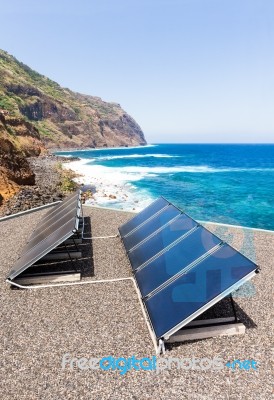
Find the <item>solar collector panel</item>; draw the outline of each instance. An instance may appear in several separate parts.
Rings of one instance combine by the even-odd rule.
[[[73,218],[75,218],[76,211],[74,207],[73,209],[72,209],[68,211],[58,219],[54,219],[50,225],[49,225],[43,230],[35,233],[34,237],[30,240],[26,246],[23,251],[25,253],[42,241],[48,236],[61,226],[64,225]],[[75,222],[75,229],[76,227],[76,220]]]
[[[45,215],[40,222],[39,227],[33,232],[27,245],[23,249],[21,256],[17,261],[9,274],[8,279],[13,279],[28,268],[62,243],[76,232],[79,226],[81,206],[81,193],[80,191],[65,199],[64,203],[58,204],[56,208]]]
[[[125,230],[119,229],[138,286],[157,339],[168,338],[199,315],[236,289],[253,276],[258,270],[258,266],[182,212],[180,215],[169,215],[174,206],[169,203],[157,212],[153,214],[150,207],[142,211],[138,221],[139,214],[122,227],[127,226]],[[160,205],[162,197],[152,204]]]
[[[237,287],[256,273],[257,265],[232,248],[225,243],[222,247],[196,265],[193,269],[182,275],[159,291],[144,301],[157,338],[163,337],[168,338],[170,334],[175,332],[204,311],[219,301]]]
[[[201,226],[199,227],[168,250],[152,261],[144,267],[137,270],[135,276],[143,298],[148,295],[153,291],[160,287],[178,274],[182,272],[199,258],[205,256],[207,253],[221,244],[221,240]]]
[[[62,218],[64,216],[69,212],[69,211],[74,210],[75,213],[77,208],[80,208],[79,201],[78,201],[76,205],[76,197],[72,198],[63,205],[57,209],[49,215],[45,215],[40,222],[39,227],[35,229],[35,230],[30,237],[30,241],[33,237],[37,237],[36,236],[43,231],[55,221]]]
[[[164,224],[165,225],[177,216],[182,213],[177,208],[170,204],[169,206],[156,215],[151,219],[128,235],[126,237],[122,238],[126,249],[128,251],[137,245],[156,231],[163,228]]]
[[[52,250],[71,236],[73,235],[75,228],[75,216],[68,221],[68,222],[57,229],[55,231],[42,241],[40,242],[28,252],[24,254],[19,258],[10,272],[8,278],[12,280],[21,273]]]
[[[159,212],[170,204],[169,202],[162,197],[161,197],[155,201],[149,206],[147,207],[128,221],[128,222],[119,227],[119,232],[122,238],[128,234],[154,215]]]
[[[79,197],[79,193],[73,193],[73,194],[68,196],[63,200],[60,202],[56,203],[56,205],[53,205],[49,210],[44,216],[43,218],[47,218],[48,217],[53,213],[60,209],[65,207],[67,203],[72,202],[70,201],[75,200],[76,202],[76,198]]]
[[[138,246],[133,249],[134,250],[128,252],[128,256],[130,260],[133,270],[135,270],[140,267],[177,240],[189,232],[197,226],[196,222],[185,214],[181,214],[175,219],[170,222],[170,224],[165,227],[160,231]]]

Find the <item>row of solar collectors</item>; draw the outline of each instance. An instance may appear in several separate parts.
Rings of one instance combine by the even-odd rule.
[[[53,207],[41,220],[38,227],[32,234],[28,243],[23,249],[21,256],[17,261],[10,272],[8,278],[13,279],[49,252],[62,243],[68,238],[74,234],[78,228],[81,207],[80,202],[81,201],[80,192],[69,196],[62,202]]]
[[[31,236],[27,246],[25,249],[31,248],[46,238],[50,234],[54,231],[59,227],[65,224],[73,219],[75,220],[77,214],[79,217],[80,209],[80,204],[79,193],[67,197],[65,200],[57,205],[44,216],[40,222],[38,227],[36,228]]]
[[[258,267],[255,264],[232,248],[164,199],[161,197],[119,229],[139,287],[157,337],[161,337],[178,324],[216,297],[230,288]]]

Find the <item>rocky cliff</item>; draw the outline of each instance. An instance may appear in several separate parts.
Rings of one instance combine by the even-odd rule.
[[[67,147],[71,148],[125,146],[142,145],[146,144],[143,132],[134,120],[121,108],[119,104],[106,102],[99,98],[73,92],[60,86],[56,83],[34,71],[5,52],[0,50],[0,108],[16,118],[21,118],[36,128],[47,148],[62,148]]]
[[[118,104],[105,102],[100,98],[81,94],[62,87],[46,77],[34,71],[4,51],[0,50],[0,204],[2,198],[8,198],[18,189],[18,185],[29,184],[34,181],[34,176],[25,157],[41,154],[49,149],[126,146],[145,145],[146,141],[143,132],[136,122]]]
[[[0,204],[15,194],[19,189],[20,185],[33,185],[35,182],[35,176],[26,158],[31,155],[38,156],[41,152],[45,152],[46,150],[42,142],[41,142],[39,133],[36,128],[26,121],[20,118],[9,116],[0,110]]]

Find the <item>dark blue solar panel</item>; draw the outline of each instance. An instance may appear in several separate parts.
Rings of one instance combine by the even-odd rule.
[[[25,253],[44,240],[51,234],[61,226],[65,224],[69,221],[74,217],[76,216],[76,207],[73,207],[75,208],[71,210],[64,215],[59,219],[56,218],[55,220],[51,221],[52,223],[45,227],[43,231],[38,231],[35,235],[28,243],[25,247],[24,249],[24,253]]]
[[[147,298],[145,302],[155,333],[158,338],[162,337],[179,324],[182,326],[185,320],[193,314],[198,315],[202,312],[201,308],[211,301],[212,306],[214,303],[213,299],[230,289],[232,286],[252,272],[256,270],[257,266],[251,261],[226,244],[218,250],[198,264],[188,272],[184,274],[152,296]],[[227,291],[224,295],[228,295]],[[218,297],[216,301],[220,301]]]
[[[198,224],[195,221],[186,215],[182,214],[167,226],[150,238],[128,253],[128,255],[134,270],[136,269],[149,260],[161,251],[183,235],[188,232]]]
[[[139,225],[143,223],[148,219],[168,205],[169,203],[168,201],[161,197],[158,199],[139,213],[135,216],[129,221],[120,227],[119,230],[121,237],[123,237],[128,234],[134,229],[138,227]]]
[[[39,243],[27,252],[22,254],[23,255],[19,258],[10,272],[8,278],[13,279],[19,275],[22,272],[39,260],[45,255],[47,254],[68,238],[73,235],[73,231],[75,227],[75,217],[69,221],[65,224],[61,226],[55,231],[51,234],[45,239]]]
[[[30,240],[37,237],[37,235],[44,231],[45,228],[47,228],[54,223],[64,216],[71,210],[76,210],[76,206],[80,207],[79,200],[79,192],[77,195],[71,196],[64,202],[60,203],[60,206],[55,206],[55,208],[50,214],[46,214],[43,218],[39,225],[35,230],[32,235],[31,234]]]
[[[42,219],[37,228],[32,235],[27,245],[23,249],[22,254],[10,272],[8,278],[13,279],[48,253],[74,234],[75,230],[78,229],[79,224],[80,206],[80,199],[81,193],[79,190],[77,193],[72,195],[59,205],[56,206],[51,212],[46,214]]]
[[[62,202],[58,203],[55,204],[57,205],[52,206],[52,208],[46,213],[44,217],[46,218],[50,216],[51,214],[56,213],[56,211],[61,209],[65,207],[68,203],[70,203],[78,198],[79,198],[79,192],[76,192],[71,195],[67,196]]]
[[[197,259],[216,246],[221,243],[221,240],[201,226],[200,227],[187,236],[169,250],[136,272],[135,276],[139,286],[142,296],[146,296],[169,279],[181,271]]]
[[[181,214],[181,213],[177,208],[170,204],[168,207],[159,214],[158,214],[136,230],[135,230],[130,234],[123,238],[124,245],[127,251],[131,249],[146,238],[157,230],[162,227],[170,221],[177,216]]]

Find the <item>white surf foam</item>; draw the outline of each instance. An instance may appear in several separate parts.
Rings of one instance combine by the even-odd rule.
[[[164,154],[131,154],[129,155],[120,155],[106,156],[102,156],[95,159],[98,161],[111,160],[118,159],[122,159],[141,158],[177,158],[182,156],[175,156]]]
[[[90,184],[95,185],[96,191],[90,203],[105,207],[109,206],[126,210],[140,210],[149,204],[153,200],[150,194],[144,189],[137,188],[133,183],[147,177],[155,177],[161,174],[192,173],[218,173],[236,171],[234,172],[251,171],[257,171],[263,169],[231,168],[225,168],[219,169],[210,167],[206,165],[200,166],[154,167],[110,167],[93,164],[94,159],[81,159],[81,160],[63,164],[63,168],[71,169],[80,175],[76,180],[80,184]]]
[[[150,204],[153,199],[146,190],[137,189],[132,182],[143,178],[140,174],[129,174],[122,170],[126,170],[127,169],[111,168],[98,165],[87,165],[90,160],[86,159],[85,160],[75,161],[63,164],[64,168],[73,170],[80,176],[74,180],[83,185],[91,184],[96,186],[96,192],[92,199],[87,201],[86,205],[98,205],[104,207],[112,207],[120,209],[132,211],[133,210],[138,211]]]
[[[119,159],[125,159],[144,158],[182,158],[183,156],[163,154],[141,154],[135,153],[137,154],[119,155],[114,155],[100,156],[87,158],[86,160],[93,161],[105,161]],[[67,158],[75,156],[75,154],[71,153],[67,153],[69,154],[63,154],[62,157],[66,157]],[[82,161],[85,158],[81,158]]]
[[[75,171],[75,172],[84,174],[86,176],[90,175],[94,176],[98,176],[105,175],[108,177],[111,175],[115,180],[128,181],[137,180],[141,179],[145,175],[150,174],[168,174],[184,172],[197,173],[202,173],[231,171],[233,169],[219,169],[210,167],[205,165],[203,166],[189,166],[167,167],[148,167],[144,166],[138,167],[133,166],[119,167],[109,167],[101,165],[89,165],[90,162],[93,162],[98,160],[97,158],[93,159],[87,159],[83,159],[64,164]],[[134,175],[140,175],[138,177]]]

